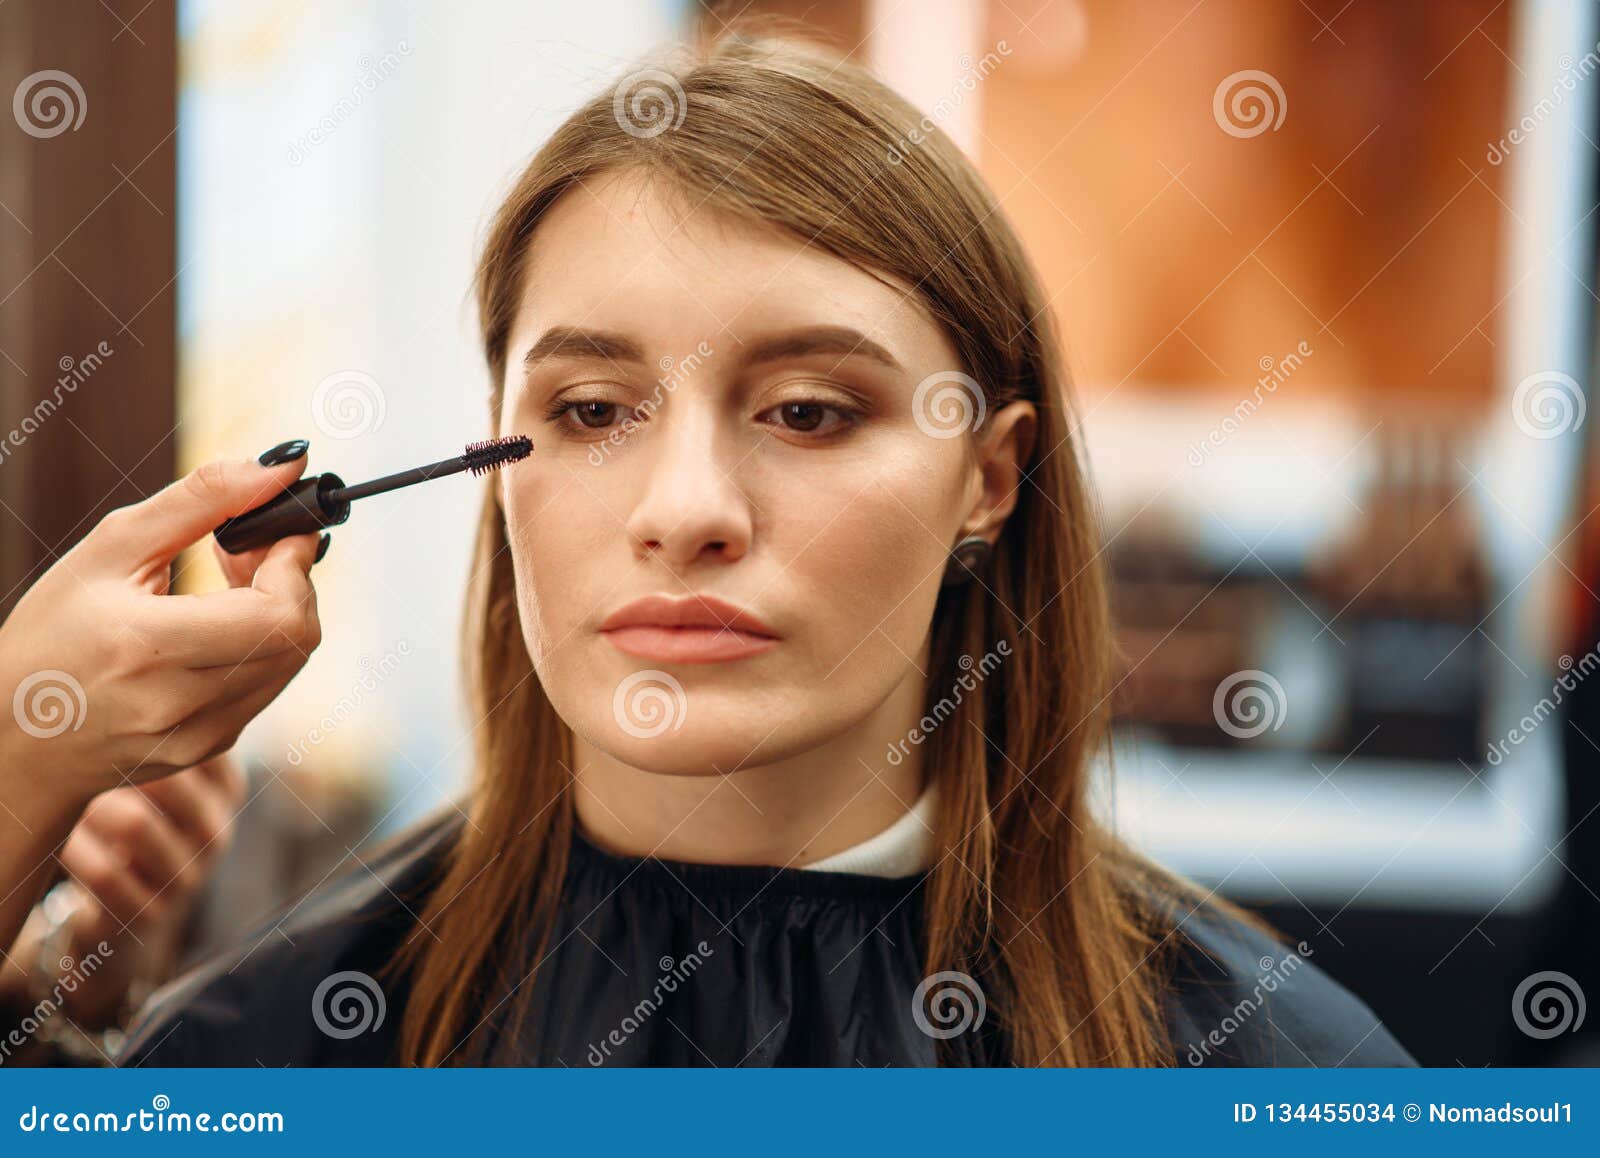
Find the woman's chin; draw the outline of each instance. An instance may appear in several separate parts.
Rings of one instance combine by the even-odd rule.
[[[709,718],[685,721],[681,727],[649,735],[633,735],[608,721],[587,737],[591,744],[624,765],[654,774],[670,776],[716,776],[771,762],[792,753],[794,747],[773,731],[773,722],[761,718],[753,721],[762,726],[754,728],[748,716],[737,722]]]

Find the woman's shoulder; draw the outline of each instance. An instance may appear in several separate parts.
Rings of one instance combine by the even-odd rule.
[[[1311,960],[1315,950],[1304,941],[1287,945],[1229,904],[1208,899],[1185,906],[1177,914],[1174,936],[1178,944],[1168,998],[1169,1027],[1178,1066],[1346,1067],[1415,1066],[1416,1062],[1367,1005]]]
[[[399,983],[382,975],[407,937],[417,931],[417,916],[462,818],[454,810],[419,824],[373,852],[357,854],[314,890],[258,927],[240,946],[211,957],[156,992],[142,1010],[116,1060],[120,1066],[387,1065],[392,1059],[405,995]]]

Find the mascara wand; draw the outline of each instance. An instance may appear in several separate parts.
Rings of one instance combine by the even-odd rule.
[[[353,501],[465,471],[479,475],[527,457],[533,450],[529,437],[517,435],[469,444],[462,455],[350,486],[332,472],[304,477],[266,503],[225,521],[214,530],[217,541],[229,553],[238,554],[293,535],[315,532],[347,521]]]

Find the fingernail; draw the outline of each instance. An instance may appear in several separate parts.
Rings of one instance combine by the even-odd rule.
[[[318,546],[313,561],[313,565],[317,562],[321,561],[328,549],[331,542],[331,533],[324,532],[320,535]]]
[[[263,466],[275,466],[294,461],[302,457],[309,449],[309,441],[302,439],[293,439],[279,444],[261,454],[257,461]]]

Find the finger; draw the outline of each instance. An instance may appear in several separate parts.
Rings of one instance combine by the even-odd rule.
[[[90,833],[79,834],[76,830],[65,844],[59,857],[60,863],[74,881],[111,915],[120,930],[146,909],[154,898],[153,893],[126,865],[107,843]]]
[[[110,555],[133,571],[151,563],[170,562],[180,551],[212,532],[222,521],[267,502],[304,474],[307,459],[303,456],[274,466],[262,466],[257,459],[217,460],[202,465],[145,500],[113,512],[95,530]]]
[[[283,539],[273,544],[252,578],[252,587],[256,590],[296,603],[311,598],[314,594],[309,575],[319,544],[319,534],[304,534]]]
[[[252,589],[267,596],[289,622],[286,636],[305,659],[320,641],[321,633],[317,594],[309,574],[319,554],[322,544],[319,535],[307,534],[284,539],[274,543],[252,578]]]
[[[237,663],[190,669],[184,669],[179,682],[194,681],[194,686],[210,689],[213,695],[196,697],[212,706],[232,702],[255,687],[278,677],[287,666],[303,662],[303,658],[291,648],[273,655],[262,655]]]
[[[73,936],[81,944],[94,944],[101,940],[109,940],[117,936],[128,919],[137,914],[137,908],[130,908],[124,915],[115,914],[97,897],[80,887],[78,905],[72,917]]]
[[[249,587],[255,571],[266,556],[270,545],[251,549],[237,554],[226,551],[214,537],[211,541],[212,551],[220,569],[230,587]]]
[[[274,543],[248,586],[200,594],[148,596],[140,607],[136,628],[163,656],[192,669],[229,666],[294,649],[306,656],[320,637],[314,591],[308,573],[317,540],[315,535],[300,535]]]
[[[103,795],[92,821],[86,816],[91,832],[122,858],[150,889],[157,893],[173,890],[185,894],[192,892],[203,878],[197,863],[198,850],[194,842],[185,839],[174,824],[144,794],[132,789],[118,789]]]
[[[191,848],[201,852],[206,859],[219,855],[225,847],[236,805],[230,787],[218,782],[195,767],[168,778],[140,785],[138,789],[176,828]]]

